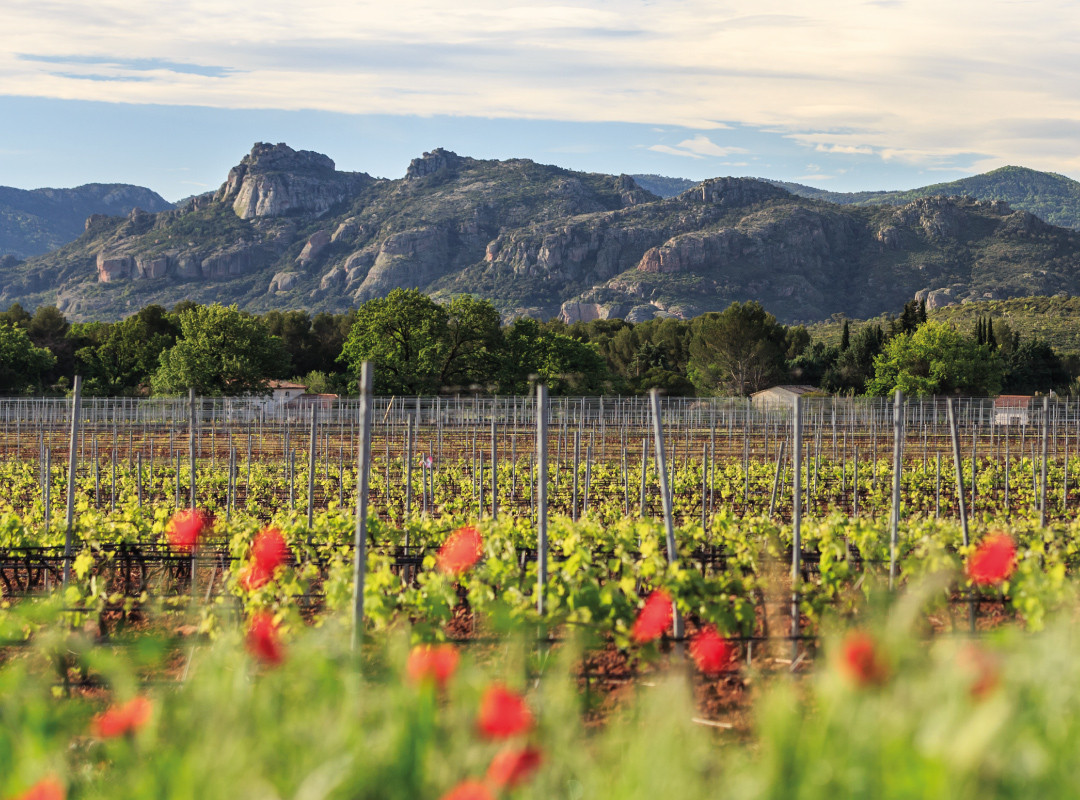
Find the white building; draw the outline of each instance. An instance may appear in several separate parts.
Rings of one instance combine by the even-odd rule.
[[[821,394],[821,390],[816,387],[805,385],[779,385],[751,394],[751,400],[755,406],[770,407],[778,407],[791,408],[794,398],[812,394]]]
[[[283,407],[292,400],[306,393],[307,386],[305,385],[288,381],[276,380],[271,380],[268,385],[271,390],[271,394],[268,399],[269,403],[269,407]]]
[[[1027,425],[1030,421],[1030,408],[1034,397],[1021,395],[1002,395],[994,399],[994,419],[996,425],[1008,425],[1012,424]]]

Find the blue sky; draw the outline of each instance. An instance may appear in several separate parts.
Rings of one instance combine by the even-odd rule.
[[[814,4],[761,0],[585,0],[513,5],[501,0],[400,0],[393,4],[351,0],[262,0],[257,6],[226,0],[95,0],[7,0],[0,14],[0,184],[28,188],[117,181],[147,185],[171,200],[217,187],[256,140],[325,152],[343,169],[399,178],[412,157],[438,146],[480,158],[527,157],[580,170],[662,174],[698,179],[720,175],[748,175],[792,180],[836,190],[915,187],[1014,163],[1080,177],[1080,58],[1080,4],[1045,1],[820,0]]]

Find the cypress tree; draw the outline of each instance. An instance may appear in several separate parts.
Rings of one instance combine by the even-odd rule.
[[[840,351],[842,352],[848,349],[850,345],[850,330],[849,321],[845,319],[843,326],[840,347]]]

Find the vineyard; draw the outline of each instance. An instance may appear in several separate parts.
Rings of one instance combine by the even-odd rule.
[[[1074,781],[1059,765],[1080,739],[1070,712],[1080,699],[1067,683],[1078,664],[1070,631],[1080,554],[1075,476],[1080,464],[1080,404],[1049,398],[1003,412],[993,400],[811,398],[781,407],[728,399],[552,398],[541,392],[525,398],[370,398],[290,411],[247,400],[2,400],[0,419],[0,798],[65,796],[32,793],[49,781],[72,797],[644,797],[712,794],[719,779],[742,797],[819,797],[838,792],[895,796],[1063,795]]]

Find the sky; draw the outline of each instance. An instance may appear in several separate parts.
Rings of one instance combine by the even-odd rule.
[[[231,0],[5,0],[0,7],[0,184],[25,188],[119,181],[148,186],[171,200],[216,188],[256,140],[325,152],[342,168],[394,179],[403,175],[410,159],[439,146],[478,158],[524,157],[586,171],[664,174],[698,180],[727,174],[777,178],[840,191],[913,188],[1013,164],[1080,177],[1080,3],[1049,0],[801,0],[587,0],[514,4],[512,0],[330,0],[235,2]]]

